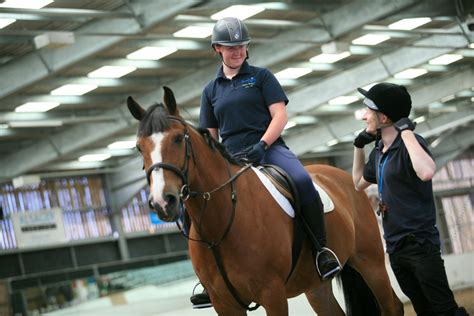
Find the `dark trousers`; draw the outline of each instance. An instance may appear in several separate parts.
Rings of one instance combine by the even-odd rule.
[[[454,296],[449,286],[444,265],[444,261],[441,257],[440,248],[428,241],[421,243],[412,236],[408,236],[402,241],[400,246],[389,256],[392,269],[402,290],[412,302],[414,309],[418,316],[453,315],[458,307],[455,301]]]

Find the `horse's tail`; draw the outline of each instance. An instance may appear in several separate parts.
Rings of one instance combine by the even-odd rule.
[[[377,302],[372,292],[360,274],[353,268],[346,264],[340,274],[339,279],[342,284],[346,308],[346,315],[351,316],[372,316],[381,315]]]

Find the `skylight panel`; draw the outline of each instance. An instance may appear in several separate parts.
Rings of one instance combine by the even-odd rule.
[[[58,102],[28,102],[15,108],[15,112],[45,112],[60,105],[60,103]]]
[[[93,71],[88,74],[88,77],[93,78],[119,78],[124,76],[127,74],[132,72],[136,70],[137,68],[133,66],[103,66]]]
[[[447,65],[459,60],[463,58],[463,56],[458,54],[445,54],[431,60],[430,59],[429,64],[436,65]]]
[[[368,45],[373,46],[388,40],[389,38],[390,40],[390,36],[381,34],[367,34],[365,35],[360,37],[353,40],[352,43],[356,45]]]
[[[283,70],[275,74],[275,77],[279,79],[296,79],[305,75],[311,72],[312,72],[312,70],[308,68],[294,68],[290,67]]]
[[[313,57],[308,60],[313,63],[334,63],[345,58],[346,58],[351,55],[350,52],[346,51],[345,52],[337,53],[323,53]]]
[[[399,79],[413,79],[425,74],[428,72],[426,69],[418,68],[409,68],[411,69],[407,69],[394,75],[394,78]]]
[[[10,19],[4,18],[0,18],[0,29],[1,29],[15,22],[17,20],[15,19]]]
[[[50,92],[51,95],[74,95],[78,96],[83,95],[97,88],[98,87],[97,85],[83,84],[66,84]]]
[[[147,46],[149,47],[144,47],[136,51],[131,53],[126,56],[127,59],[131,59],[152,60],[158,60],[173,53],[177,51],[178,49],[174,47],[155,47]]]
[[[409,18],[403,19],[389,25],[387,26],[391,29],[406,30],[412,30],[418,27],[430,22],[432,18],[426,17],[422,17],[418,18]]]
[[[218,20],[227,17],[234,17],[239,19],[244,20],[261,12],[265,10],[265,8],[260,6],[242,5],[233,5],[212,15],[211,14],[211,19]]]
[[[103,161],[110,158],[112,156],[109,154],[87,154],[87,155],[80,156],[78,160],[81,162],[92,162]]]
[[[174,33],[173,34],[174,37],[178,37],[197,38],[204,38],[208,37],[212,34],[213,28],[212,26],[188,26]]]
[[[6,0],[6,1],[0,4],[0,7],[16,8],[31,9],[39,9],[46,6],[51,3],[55,1],[52,0]]]

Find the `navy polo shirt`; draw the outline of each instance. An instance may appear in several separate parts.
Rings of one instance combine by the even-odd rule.
[[[379,143],[380,150],[374,148],[370,154],[369,159],[364,169],[364,179],[370,183],[382,183],[382,200],[388,209],[382,221],[388,254],[396,250],[398,241],[409,235],[414,235],[417,241],[421,242],[428,240],[435,245],[440,245],[439,234],[436,225],[436,212],[433,194],[432,181],[425,182],[418,178],[414,169],[405,144],[399,134],[389,149],[382,154],[383,141]],[[416,138],[425,151],[431,155],[426,142],[421,136],[415,134]]]
[[[199,128],[217,128],[223,143],[231,153],[237,153],[249,146],[259,142],[269,125],[272,118],[268,106],[281,101],[288,103],[288,99],[281,86],[275,77],[268,69],[252,66],[244,62],[238,74],[231,79],[226,78],[221,66],[217,73],[217,77],[206,85],[202,94],[200,111]],[[284,145],[283,139],[279,138],[275,143]]]

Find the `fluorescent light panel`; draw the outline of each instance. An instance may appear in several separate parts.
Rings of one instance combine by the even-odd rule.
[[[430,59],[429,64],[436,65],[447,65],[459,60],[463,58],[463,55],[455,54],[445,54],[431,60]]]
[[[60,105],[60,103],[58,102],[28,102],[15,108],[15,112],[45,112]]]
[[[0,4],[0,7],[18,8],[31,9],[39,9],[55,1],[51,0],[6,0],[5,2]]]
[[[119,78],[124,76],[127,74],[132,72],[136,70],[137,68],[133,66],[103,66],[93,71],[88,74],[88,77],[93,78]]]
[[[127,59],[132,59],[153,60],[158,60],[173,53],[177,51],[177,48],[173,47],[155,47],[147,46],[149,47],[144,47],[136,51],[131,53],[126,56]]]
[[[360,37],[353,40],[352,43],[356,45],[369,45],[371,46],[376,45],[389,39],[390,39],[390,36],[386,35],[378,34],[367,34],[365,35]]]
[[[407,69],[394,75],[394,78],[399,79],[413,79],[420,76],[426,74],[428,71],[426,69],[418,68],[409,68],[411,69]]]
[[[0,21],[0,29],[1,29],[15,22],[17,20],[15,19],[11,19],[1,18]]]
[[[66,84],[50,92],[51,95],[74,95],[78,96],[83,95],[97,88],[98,87],[97,85],[83,84]]]
[[[212,15],[211,14],[211,19],[218,20],[227,17],[234,17],[243,20],[255,15],[265,10],[266,9],[260,6],[240,5],[233,5]]]
[[[208,37],[212,34],[213,30],[213,26],[188,26],[174,33],[173,34],[174,37],[179,37],[198,38],[204,38]]]
[[[109,154],[87,154],[87,155],[80,156],[78,160],[81,162],[90,162],[103,161],[110,158],[112,156]]]
[[[403,19],[389,25],[387,26],[391,29],[406,30],[412,30],[427,23],[431,21],[431,18],[427,17],[422,17],[418,18],[409,18]]]
[[[308,68],[294,68],[290,67],[283,70],[275,74],[275,77],[279,79],[296,79],[305,75],[311,72],[312,72],[312,70]]]
[[[350,52],[346,51],[346,52],[337,53],[335,54],[331,54],[323,53],[316,56],[312,57],[309,61],[313,63],[334,63],[347,57],[351,55]]]

